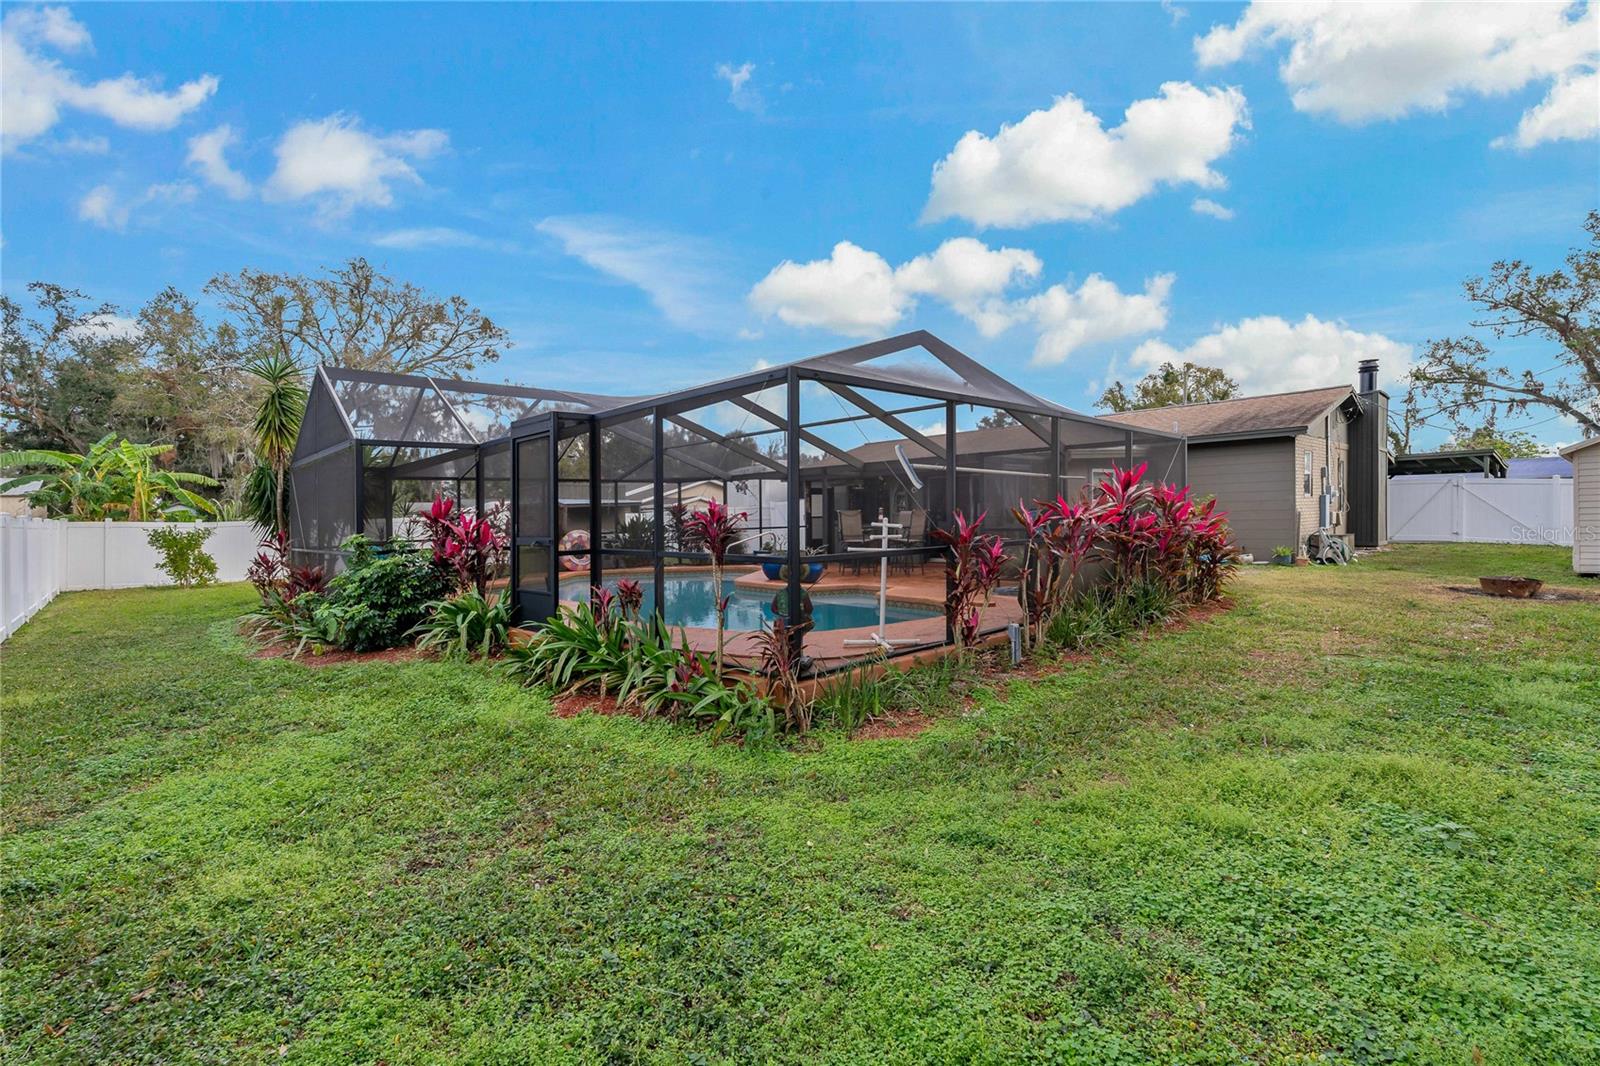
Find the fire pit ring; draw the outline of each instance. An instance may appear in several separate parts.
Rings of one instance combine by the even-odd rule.
[[[1542,588],[1543,584],[1542,580],[1526,577],[1504,576],[1479,577],[1480,587],[1484,593],[1495,596],[1526,599],[1536,596]]]

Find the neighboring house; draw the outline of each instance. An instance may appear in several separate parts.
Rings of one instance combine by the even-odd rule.
[[[1263,560],[1279,545],[1291,546],[1304,555],[1306,538],[1321,527],[1361,548],[1387,544],[1388,451],[1387,428],[1388,396],[1377,388],[1377,363],[1369,360],[1362,363],[1358,388],[1344,385],[1286,393],[1133,411],[1105,416],[1108,420],[1147,429],[1181,433],[1188,438],[1188,480],[1197,496],[1215,496],[1225,510],[1241,550]]]
[[[1572,535],[1574,572],[1587,575],[1600,575],[1600,437],[1594,437],[1562,449],[1561,456],[1571,462],[1573,469],[1573,520]]]
[[[46,517],[47,511],[42,507],[30,507],[27,497],[41,487],[42,481],[34,481],[19,485],[0,494],[0,514],[17,517]]]
[[[1574,477],[1573,463],[1561,455],[1526,458],[1516,458],[1507,460],[1507,477],[1515,479],[1522,478],[1559,478],[1570,479]]]

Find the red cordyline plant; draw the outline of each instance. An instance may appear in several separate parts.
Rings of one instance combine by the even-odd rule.
[[[715,663],[718,676],[722,676],[724,651],[725,615],[730,597],[722,595],[722,570],[728,552],[739,539],[742,524],[748,517],[746,512],[734,513],[724,504],[711,499],[702,507],[683,518],[683,528],[686,538],[711,556],[714,593],[717,597],[716,610],[716,652]]]
[[[945,605],[947,620],[957,634],[960,647],[964,649],[976,644],[982,608],[1001,574],[1006,560],[1003,541],[1000,537],[980,531],[987,512],[969,522],[960,510],[955,510],[951,529],[931,529],[930,538],[951,548],[946,565],[948,590]]]
[[[1239,566],[1239,553],[1225,519],[1226,512],[1215,510],[1216,500],[1210,500],[1195,510],[1191,516],[1192,535],[1188,545],[1189,561],[1188,576],[1190,596],[1199,603],[1219,599],[1224,586]]]
[[[437,494],[424,518],[434,565],[453,573],[459,593],[473,588],[481,595],[486,594],[488,581],[504,564],[508,548],[508,539],[504,531],[506,515],[503,507],[491,507],[480,516],[464,509],[457,513],[454,501]]]
[[[637,621],[641,614],[644,596],[642,587],[637,580],[629,579],[622,579],[617,582],[616,593],[618,603],[625,618],[632,621]]]
[[[1125,470],[1113,464],[1112,475],[1099,484],[1095,505],[1099,513],[1096,553],[1109,564],[1114,588],[1122,592],[1141,578],[1155,539],[1156,517],[1146,510],[1153,489],[1142,481],[1148,464]]]
[[[1100,513],[1095,504],[1069,503],[1062,495],[1052,502],[1036,501],[1036,509],[1031,509],[1021,500],[1013,512],[1025,535],[1022,577],[1019,583],[1019,600],[1024,612],[1024,634],[1030,644],[1042,639],[1044,627],[1070,595],[1084,561],[1096,544]]]

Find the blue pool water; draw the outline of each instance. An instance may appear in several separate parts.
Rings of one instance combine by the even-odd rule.
[[[710,628],[716,627],[712,580],[708,573],[666,575],[664,616],[669,625]],[[817,631],[877,625],[877,596],[866,592],[811,592],[813,619]],[[732,595],[725,624],[729,630],[758,630],[774,618],[771,606],[772,599],[784,586],[775,581],[762,588],[737,588],[732,578],[723,579],[724,594]],[[888,602],[885,619],[892,623],[940,616],[940,609]],[[559,590],[562,599],[583,599],[588,583],[583,577],[563,579]],[[644,592],[645,609],[649,611],[654,584],[652,576],[637,577]],[[615,579],[602,582],[614,591]]]

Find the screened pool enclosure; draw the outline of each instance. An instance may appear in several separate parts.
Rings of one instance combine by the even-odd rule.
[[[421,517],[437,494],[484,513],[509,513],[512,497],[509,427],[515,420],[545,410],[589,410],[619,402],[570,392],[319,366],[312,381],[288,480],[291,540],[296,561],[326,565],[331,572],[341,565],[340,543],[359,531],[376,542],[423,539]]]
[[[811,622],[804,649],[822,667],[878,652],[899,653],[947,643],[943,550],[928,536],[960,511],[969,518],[985,514],[984,530],[1020,538],[1011,510],[1019,501],[1078,496],[1112,467],[1148,463],[1151,479],[1184,483],[1186,454],[1183,439],[1079,415],[1016,387],[929,333],[916,332],[677,392],[586,409],[545,406],[512,424],[512,584],[522,620],[536,623],[567,602],[587,599],[591,588],[638,580],[652,609],[699,648],[711,646],[718,600],[727,596],[728,649],[736,658],[752,654],[749,636],[776,617]],[[713,587],[709,557],[682,532],[682,518],[712,499],[746,515],[720,587]],[[984,611],[984,629],[1001,629],[1021,615],[1012,588]]]
[[[877,653],[895,654],[948,643],[942,549],[929,535],[960,513],[985,516],[984,531],[1021,537],[1010,510],[1020,502],[1081,495],[1112,467],[1148,463],[1151,479],[1183,484],[1186,454],[1182,438],[1082,416],[1016,387],[929,333],[916,332],[680,391],[640,399],[330,368],[316,372],[290,475],[291,531],[296,557],[338,568],[343,540],[358,531],[376,541],[421,540],[421,516],[437,494],[504,519],[511,546],[508,582],[520,620],[534,624],[598,587],[636,580],[645,592],[645,610],[657,612],[697,648],[712,646],[718,602],[725,598],[729,653],[736,659],[751,655],[750,636],[777,617],[808,623],[804,651],[821,668]],[[712,581],[709,556],[684,534],[682,518],[713,500],[746,515],[719,588]],[[1020,615],[1013,590],[1003,590],[984,611],[983,629],[1000,630]]]

